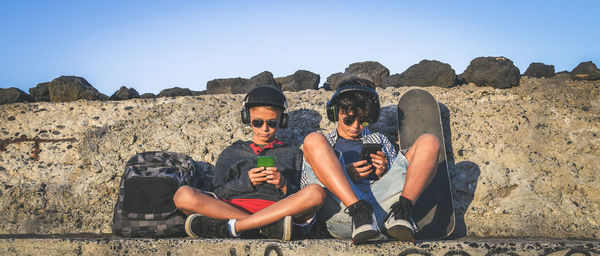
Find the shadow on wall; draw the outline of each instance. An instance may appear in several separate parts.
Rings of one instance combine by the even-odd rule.
[[[310,109],[302,109],[298,110],[295,110],[288,113],[289,117],[289,125],[287,129],[279,129],[277,132],[277,138],[283,141],[291,144],[297,146],[303,144],[304,138],[309,134],[316,131],[320,131],[320,124],[322,117],[320,113],[314,110]]]
[[[463,161],[455,164],[455,158],[453,153],[452,140],[451,141],[452,135],[450,127],[450,112],[446,105],[439,103],[440,111],[442,122],[448,167],[448,173],[451,187],[455,217],[455,227],[448,239],[454,239],[466,236],[468,231],[465,223],[464,216],[473,199],[478,179],[480,175],[480,169],[478,165],[469,161]]]

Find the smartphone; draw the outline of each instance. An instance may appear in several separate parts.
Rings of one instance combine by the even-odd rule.
[[[257,160],[257,164],[256,167],[273,167],[274,165],[274,157],[270,156],[258,156]]]
[[[377,154],[377,151],[382,151],[382,145],[380,144],[374,144],[366,143],[362,145],[362,147],[360,156],[360,160],[367,160],[367,164],[371,164],[371,158],[370,154]]]

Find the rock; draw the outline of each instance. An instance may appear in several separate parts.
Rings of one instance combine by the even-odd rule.
[[[145,93],[141,95],[140,94],[140,98],[145,99],[149,99],[156,98],[156,95],[152,93]]]
[[[262,85],[269,85],[281,89],[281,86],[274,80],[271,72],[265,71],[254,76],[249,79],[241,78],[215,79],[207,82],[207,94],[244,94],[248,92],[253,88]]]
[[[335,73],[326,78],[326,83],[329,87],[330,90],[334,91],[338,89],[338,86],[340,82],[346,79],[354,77],[358,77],[358,76],[352,73]]]
[[[243,93],[246,89],[247,79],[242,78],[238,77],[239,78],[216,79],[207,82],[207,94],[224,94]]]
[[[48,86],[50,82],[44,82],[37,84],[35,88],[30,88],[29,91],[31,95],[36,102],[49,102],[50,100],[50,96]]]
[[[375,85],[377,87],[383,87],[385,79],[389,76],[390,72],[387,68],[378,62],[374,61],[367,61],[361,62],[351,64],[345,69],[345,73],[351,73],[359,76],[363,78],[371,80]]]
[[[109,97],[99,92],[87,81],[84,78],[75,76],[62,76],[53,80],[47,84],[50,102],[68,102],[82,99],[87,100],[108,100]],[[42,93],[40,97],[42,99],[44,98],[43,85],[38,92]]]
[[[317,89],[320,81],[320,75],[304,70],[297,70],[294,74],[284,77],[280,77],[275,79],[281,86],[281,91],[300,91],[310,89]]]
[[[466,69],[464,73],[465,81],[469,83],[473,83],[479,86],[490,86],[496,88],[507,88],[514,87],[519,85],[520,73],[519,69],[516,67],[510,59],[503,57],[478,57],[471,61],[470,65]]]
[[[23,91],[19,89],[14,87],[9,87],[11,88],[0,88],[0,105],[15,103],[22,102],[32,102],[34,101],[33,97]]]
[[[156,97],[158,98],[163,97],[168,97],[187,96],[191,96],[193,95],[191,90],[187,88],[173,87],[174,88],[165,89],[160,92]]]
[[[400,75],[393,78],[392,82],[389,78],[387,81],[387,86],[417,86],[426,87],[430,86],[449,87],[455,84],[456,74],[449,64],[444,63],[434,60],[433,61],[427,60],[423,60],[417,64],[413,65]]]
[[[139,98],[140,96],[138,92],[133,88],[128,88],[124,86],[123,86],[113,94],[110,98],[112,100],[126,100],[134,98]]]
[[[467,84],[466,79],[465,81],[464,73],[460,73],[462,74],[457,75],[456,80],[456,84],[459,85]]]
[[[249,88],[244,92],[242,93],[246,93],[248,92],[252,89],[258,86],[263,85],[267,85],[275,87],[281,90],[281,86],[274,80],[273,75],[272,73],[268,71],[264,71],[254,76],[249,79],[248,84]]]
[[[403,86],[402,83],[402,75],[400,74],[394,74],[387,77],[384,83],[384,88],[391,87],[399,87]]]
[[[600,71],[597,67],[592,61],[587,61],[589,62],[583,62],[581,63],[571,71],[571,74],[574,80],[589,80],[591,81],[596,80],[600,80]]]
[[[548,65],[541,63],[534,62],[529,65],[529,66],[526,71],[525,70],[524,76],[537,77],[537,78],[544,77],[552,77],[556,75],[555,70],[553,65]]]
[[[196,96],[205,95],[207,94],[207,91],[205,90],[200,91],[196,91],[192,90],[192,96]]]

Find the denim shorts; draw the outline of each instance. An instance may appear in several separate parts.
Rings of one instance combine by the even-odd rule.
[[[380,230],[384,227],[385,217],[392,204],[398,201],[405,182],[407,169],[409,162],[403,154],[398,154],[388,171],[378,180],[369,180],[365,179],[354,182],[345,174],[349,182],[356,195],[360,200],[364,200],[371,204]],[[305,160],[302,175],[303,186],[310,184],[318,184],[325,188],[327,196],[323,205],[317,214],[326,221],[327,228],[331,235],[337,238],[352,238],[351,217],[343,210],[347,207],[321,183],[315,175],[311,166]],[[338,151],[339,160],[343,167],[345,165],[343,159]]]

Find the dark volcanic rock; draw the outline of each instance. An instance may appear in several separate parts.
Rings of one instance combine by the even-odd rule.
[[[364,61],[366,62],[361,62],[350,64],[350,66],[345,69],[345,73],[351,73],[359,76],[363,78],[371,80],[377,87],[383,87],[385,80],[390,74],[389,70],[384,66],[378,62],[374,61]]]
[[[244,94],[248,92],[253,88],[262,85],[267,85],[275,87],[281,89],[280,85],[274,80],[272,73],[268,71],[265,71],[249,79],[241,78],[215,79],[207,82],[207,94]]]
[[[555,76],[555,70],[553,65],[546,65],[542,63],[532,62],[529,66],[526,71],[525,70],[524,76],[537,77],[537,78],[544,77],[551,77]]]
[[[462,74],[457,75],[456,80],[456,84],[458,85],[467,84],[466,79],[465,81],[464,73],[460,73]]]
[[[581,63],[571,71],[571,74],[574,80],[600,80],[600,71],[597,67],[592,61],[587,61],[589,62],[583,62]]]
[[[401,82],[402,80],[402,75],[400,74],[394,74],[389,76],[385,79],[383,87],[387,88],[388,87],[399,87],[403,86]]]
[[[165,89],[160,92],[156,97],[158,98],[163,97],[168,97],[187,96],[191,96],[193,95],[191,90],[187,88],[173,87],[174,88]]]
[[[133,88],[127,88],[124,86],[123,86],[113,94],[110,98],[112,100],[126,100],[134,98],[139,98],[140,96],[138,92]]]
[[[237,77],[239,78],[216,79],[207,82],[207,94],[223,94],[242,93],[242,91],[246,90],[246,85],[248,80],[243,78]]]
[[[0,105],[7,104],[22,102],[32,102],[35,100],[30,95],[19,89],[14,87],[9,87],[11,88],[0,88]]]
[[[327,84],[329,88],[329,90],[337,90],[338,88],[339,83],[343,80],[353,77],[359,77],[355,74],[351,73],[335,73],[326,78],[326,85],[324,85],[325,88]]]
[[[141,95],[140,94],[140,98],[145,99],[149,99],[156,98],[156,95],[152,93],[145,93]]]
[[[198,91],[193,91],[192,89],[192,95],[195,96],[206,95],[207,93],[207,91],[206,90]]]
[[[449,64],[444,63],[434,60],[433,61],[427,60],[424,60],[410,67],[404,72],[398,76],[387,80],[387,86],[392,86],[396,87],[401,86],[417,86],[426,87],[430,86],[449,87],[455,84],[456,74]]]
[[[272,73],[268,71],[264,71],[254,76],[249,79],[248,84],[249,88],[244,93],[248,92],[252,89],[258,86],[263,85],[269,85],[277,88],[281,90],[281,87],[275,80]]]
[[[69,76],[62,76],[51,81],[48,85],[48,89],[49,93],[50,101],[55,102],[67,102],[74,101],[82,99],[89,100],[108,100],[109,97],[99,92],[87,81],[83,77]]]
[[[294,74],[284,77],[280,77],[275,79],[281,86],[281,91],[300,91],[308,89],[317,89],[320,81],[320,75],[304,70],[297,70]]]
[[[503,57],[478,57],[471,61],[470,65],[468,66],[463,74],[466,82],[475,84],[478,86],[490,86],[496,88],[509,88],[519,85],[520,73],[519,69],[516,67],[510,59]]]
[[[44,82],[37,84],[35,88],[30,88],[29,91],[31,95],[36,102],[43,102],[41,101],[49,102],[50,100],[49,91],[48,86],[50,82]]]

